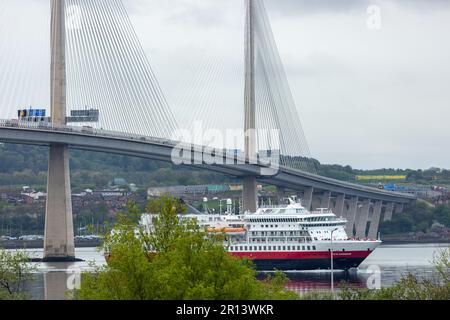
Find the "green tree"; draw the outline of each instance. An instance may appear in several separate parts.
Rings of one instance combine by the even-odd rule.
[[[295,293],[284,289],[286,277],[279,273],[262,281],[258,281],[251,261],[234,257],[228,254],[223,245],[222,236],[210,236],[193,220],[179,220],[177,214],[185,212],[183,204],[178,200],[166,196],[154,201],[150,201],[147,207],[147,211],[160,214],[153,219],[154,229],[149,235],[125,214],[120,216],[113,232],[105,236],[105,245],[109,254],[108,265],[97,269],[95,273],[83,273],[81,287],[75,296],[79,299],[129,299],[135,300],[207,299],[294,299],[298,297]]]
[[[448,228],[450,228],[450,207],[448,206],[443,205],[436,207],[433,211],[433,219],[440,223],[444,225]]]
[[[36,268],[28,263],[29,261],[29,256],[25,253],[20,251],[16,252],[10,252],[0,249],[0,300],[8,300],[25,299],[27,296],[25,292],[25,284],[32,278],[32,274]]]
[[[411,232],[420,231],[425,231],[431,226],[433,219],[433,211],[427,204],[422,202],[419,202],[414,205],[406,209],[403,213],[399,214],[394,214],[391,221],[383,221],[380,225],[380,232],[383,234],[390,234]]]
[[[190,231],[185,229],[191,228],[194,226],[187,224],[183,225],[179,223],[178,214],[185,213],[187,210],[186,206],[179,200],[166,196],[165,196],[160,198],[149,201],[146,207],[146,211],[150,213],[159,213],[159,215],[152,218],[152,222],[154,229],[150,235],[144,234],[143,238],[146,243],[146,247],[151,247],[156,251],[161,253],[166,252],[175,245],[175,242],[184,235],[182,231]]]

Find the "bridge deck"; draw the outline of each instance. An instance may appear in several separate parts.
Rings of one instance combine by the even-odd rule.
[[[41,145],[60,144],[66,144],[73,148],[87,150],[134,156],[169,162],[173,160],[172,150],[176,146],[177,142],[165,139],[151,137],[135,136],[118,132],[113,132],[80,127],[56,126],[41,124],[20,124],[5,120],[0,120],[0,141],[12,143]],[[328,178],[281,166],[275,174],[269,176],[261,175],[261,170],[264,166],[256,164],[237,164],[236,159],[231,159],[224,153],[224,159],[229,163],[228,159],[236,164],[220,164],[193,163],[187,165],[238,177],[254,175],[262,182],[294,190],[302,190],[309,187],[362,198],[369,198],[375,200],[389,201],[406,204],[417,199],[414,195],[392,192]],[[202,147],[195,147],[193,154],[203,151]]]

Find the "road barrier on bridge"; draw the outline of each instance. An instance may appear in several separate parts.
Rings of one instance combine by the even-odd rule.
[[[321,190],[330,190],[335,193],[343,193],[347,195],[357,195],[363,198],[378,199],[382,199],[389,202],[391,198],[397,198],[392,201],[403,202],[414,201],[416,197],[406,194],[400,194],[361,185],[354,184],[320,176],[284,166],[280,166],[280,173],[273,177],[274,181],[268,181],[278,183],[285,187],[292,187],[297,185],[311,187]],[[110,131],[88,127],[79,127],[63,125],[56,126],[49,123],[40,123],[20,122],[17,120],[0,120],[0,127],[17,129],[27,131],[27,130],[34,131],[32,130],[55,132],[66,132],[72,134],[78,134],[82,136],[89,136],[122,140],[158,145],[173,149],[178,143],[171,140],[159,138],[126,134],[128,133]],[[257,175],[256,171],[258,168],[228,165],[221,168],[219,165],[216,170],[223,169],[222,173],[234,173],[238,176],[244,176],[250,172]],[[192,146],[194,152],[203,152],[203,146],[197,146],[190,144],[186,144]]]

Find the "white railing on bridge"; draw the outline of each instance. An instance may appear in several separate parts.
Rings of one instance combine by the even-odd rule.
[[[37,122],[21,121],[16,119],[12,120],[6,119],[0,119],[0,127],[18,128],[27,129],[34,129],[57,132],[79,133],[85,135],[89,135],[112,138],[119,138],[162,145],[174,147],[177,146],[183,147],[187,150],[192,150],[203,154],[205,146],[203,146],[186,142],[181,142],[168,139],[139,135],[116,131],[112,131],[83,126],[84,127],[79,126],[57,125],[47,122]],[[245,163],[245,157],[241,155],[233,155],[233,159],[243,164]],[[230,150],[225,149],[221,150],[223,156],[228,156]],[[260,163],[255,159],[251,159],[249,163]]]
[[[25,129],[36,129],[40,130],[75,133],[79,133],[84,134],[98,136],[122,138],[133,140],[137,140],[145,142],[148,142],[166,145],[174,146],[178,143],[168,139],[159,138],[141,135],[131,134],[122,132],[105,130],[103,129],[97,129],[90,127],[83,127],[63,125],[55,125],[51,123],[47,122],[33,122],[14,120],[10,120],[0,119],[0,127],[22,128]]]

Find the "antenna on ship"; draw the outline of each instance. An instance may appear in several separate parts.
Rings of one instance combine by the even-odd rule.
[[[203,205],[204,213],[207,214],[209,213],[208,206],[207,201],[208,203],[208,198],[204,197],[203,200]]]

